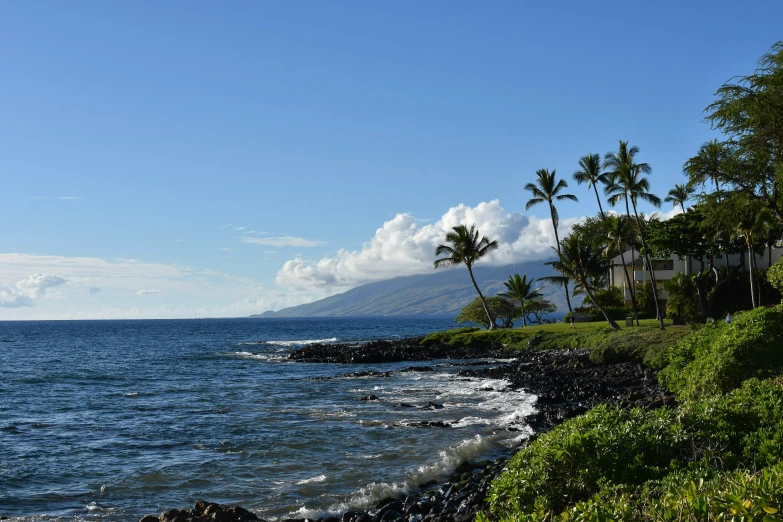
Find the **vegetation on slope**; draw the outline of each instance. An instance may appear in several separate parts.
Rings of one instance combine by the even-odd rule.
[[[783,305],[767,309],[761,308],[738,315],[732,324],[708,326],[682,340],[669,354],[670,363],[660,380],[684,402],[676,409],[664,408],[653,410],[600,406],[545,433],[510,460],[506,472],[491,486],[490,503],[493,514],[503,522],[554,520],[757,520],[771,522],[778,520],[783,498],[783,381]],[[650,335],[656,330],[639,329]]]

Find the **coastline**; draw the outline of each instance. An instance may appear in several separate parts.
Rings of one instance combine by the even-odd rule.
[[[414,522],[454,520],[460,522],[472,520],[478,512],[488,510],[485,501],[490,484],[503,470],[506,460],[541,434],[567,419],[582,414],[597,404],[618,403],[625,407],[645,406],[654,407],[675,403],[673,399],[657,382],[657,371],[632,362],[596,363],[590,361],[588,349],[539,349],[514,350],[495,343],[480,344],[459,348],[443,343],[422,344],[423,336],[393,341],[375,341],[358,345],[336,344],[313,344],[293,351],[288,359],[305,363],[312,362],[342,364],[379,362],[423,361],[437,359],[512,359],[480,370],[463,370],[457,375],[508,380],[510,390],[522,389],[538,396],[535,413],[523,419],[534,433],[506,456],[492,461],[461,463],[446,482],[421,484],[418,489],[403,497],[384,498],[370,511],[345,511],[340,518],[332,516],[319,518],[318,522],[386,522],[399,519]],[[260,520],[258,516],[246,509],[215,504],[199,500],[193,509],[172,509],[157,515],[146,515],[141,522],[200,522],[210,520],[222,522]],[[302,522],[313,519],[292,518],[280,522]],[[513,423],[505,428],[509,431],[520,431]],[[449,427],[431,425],[432,429]]]

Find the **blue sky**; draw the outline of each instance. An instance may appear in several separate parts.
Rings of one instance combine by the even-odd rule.
[[[641,147],[640,159],[653,165],[652,190],[662,196],[681,178],[681,166],[713,133],[701,118],[716,89],[732,76],[750,73],[758,57],[782,36],[783,2],[572,2],[568,3],[476,2],[20,2],[4,4],[0,25],[0,173],[4,198],[0,210],[0,319],[239,316],[316,299],[373,280],[429,270],[433,246],[447,227],[469,218],[510,245],[493,263],[540,258],[548,254],[551,229],[544,206],[525,211],[524,186],[540,167],[554,169],[569,180],[583,154],[610,152],[621,138]],[[581,202],[559,207],[565,225],[598,210],[586,187],[571,185]]]

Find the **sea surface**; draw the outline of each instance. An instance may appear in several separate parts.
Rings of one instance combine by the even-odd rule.
[[[464,360],[350,365],[294,363],[285,359],[291,350],[311,342],[348,342],[406,337],[455,327],[451,319],[392,318],[342,319],[267,319],[103,321],[0,322],[0,515],[15,520],[83,520],[130,521],[171,508],[191,507],[196,499],[243,505],[265,518],[313,517],[373,506],[382,498],[446,476],[461,460],[493,457],[506,452],[527,433],[506,431],[505,427],[532,412],[532,397],[522,392],[502,392],[507,382],[460,378],[455,374],[466,367]],[[414,366],[432,366],[436,371],[395,373],[390,377],[340,378],[341,374],[366,370],[387,371]],[[454,428],[408,427],[404,424],[437,420],[453,423]],[[435,410],[423,409],[430,401],[445,406]],[[361,400],[372,393],[379,401]]]

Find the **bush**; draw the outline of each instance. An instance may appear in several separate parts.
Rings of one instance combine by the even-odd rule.
[[[693,518],[672,518],[668,515],[705,494],[714,513],[732,511],[730,499],[739,497],[743,508],[753,513],[765,507],[779,509],[781,477],[780,461],[783,452],[783,379],[761,381],[754,379],[725,396],[715,396],[686,404],[678,409],[649,410],[599,406],[582,416],[571,419],[543,435],[509,460],[506,471],[491,485],[489,497],[491,509],[504,521],[551,519],[559,512],[558,520],[697,520]],[[769,473],[730,472],[734,470],[754,470],[771,465]],[[700,483],[700,479],[712,481],[693,490],[691,482]]]
[[[766,277],[769,284],[783,294],[783,258],[767,270]]]
[[[759,308],[736,315],[731,325],[720,322],[700,329],[684,339],[669,350],[669,364],[659,375],[659,381],[681,400],[691,400],[713,394],[724,393],[738,387],[744,380],[754,377],[764,378],[779,373],[783,366],[783,304],[769,308]]]

